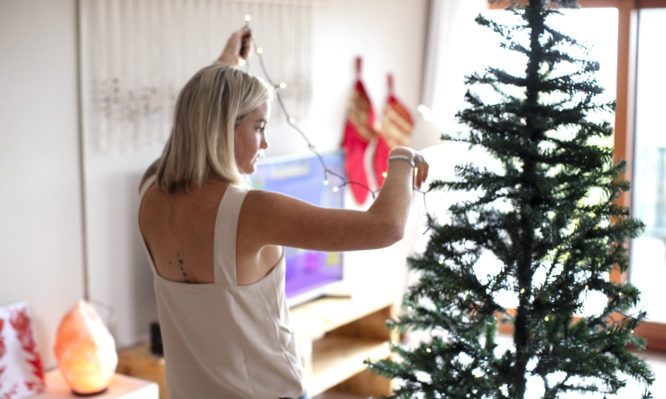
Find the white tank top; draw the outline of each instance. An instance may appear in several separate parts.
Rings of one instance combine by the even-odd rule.
[[[302,368],[291,326],[284,288],[285,280],[285,266],[284,253],[278,265],[263,279],[251,285],[239,286],[236,279],[236,242],[238,217],[247,190],[230,184],[221,199],[216,218],[214,237],[214,283],[194,284],[175,282],[165,279],[158,274],[142,234],[142,239],[154,276],[154,286],[164,350],[168,393],[170,399],[255,398],[260,399],[297,398],[305,393]],[[144,185],[140,195],[141,199],[155,180],[152,176]]]

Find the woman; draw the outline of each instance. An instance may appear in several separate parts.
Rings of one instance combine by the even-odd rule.
[[[168,392],[171,398],[306,398],[302,370],[290,324],[284,293],[285,264],[283,246],[328,251],[367,249],[384,247],[402,239],[413,187],[419,187],[427,177],[428,165],[418,153],[404,147],[391,150],[386,180],[374,203],[367,211],[358,211],[320,208],[278,193],[249,190],[242,186],[241,174],[252,174],[262,153],[268,146],[265,134],[272,92],[262,81],[236,68],[249,49],[249,30],[241,30],[231,36],[218,62],[197,72],[181,91],[176,106],[173,130],[154,172],[149,169],[142,185],[139,224],[153,271],[159,318],[165,350]]]

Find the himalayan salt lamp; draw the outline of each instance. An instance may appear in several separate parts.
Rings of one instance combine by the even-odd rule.
[[[115,341],[92,306],[80,299],[67,313],[62,320],[58,329],[54,349],[58,367],[65,381],[75,394],[82,395],[90,395],[103,392],[108,388],[115,373],[118,361],[115,345]]]

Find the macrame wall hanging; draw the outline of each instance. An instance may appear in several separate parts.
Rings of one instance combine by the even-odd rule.
[[[289,82],[288,88],[283,89],[283,96],[294,117],[300,119],[307,113],[311,95],[311,49],[313,0],[82,0],[80,4],[80,29],[82,96],[86,150],[98,153],[121,153],[134,151],[166,142],[172,121],[173,109],[180,89],[197,70],[212,62],[222,50],[230,33],[242,27],[246,15],[252,15],[252,29],[256,44],[264,49],[263,56],[274,80]],[[261,76],[258,60],[254,56],[244,68],[250,72]],[[274,106],[272,124],[285,123],[284,119]]]

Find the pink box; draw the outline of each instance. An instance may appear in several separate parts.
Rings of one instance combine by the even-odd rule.
[[[35,340],[28,304],[24,302],[18,302],[0,306],[0,399],[19,399],[28,397],[43,391],[45,387],[43,368]]]

